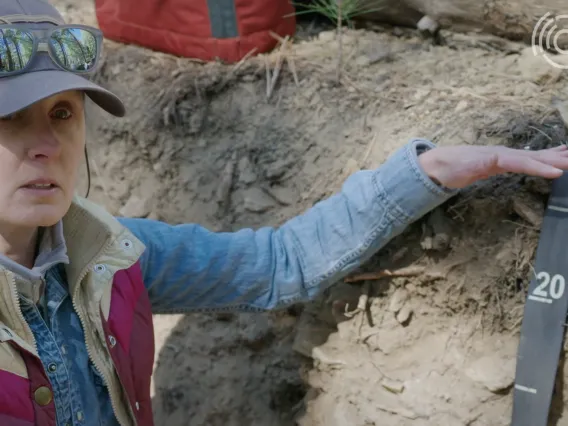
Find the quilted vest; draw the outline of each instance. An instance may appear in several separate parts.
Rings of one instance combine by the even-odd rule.
[[[63,221],[70,262],[67,272],[74,307],[83,325],[89,357],[104,378],[107,385],[116,417],[122,426],[153,426],[150,390],[154,358],[154,335],[150,302],[143,280],[139,259],[144,247],[135,237],[110,215],[95,205],[78,198]],[[37,353],[34,337],[21,312],[14,278],[11,272],[0,269],[0,426],[56,426],[56,413],[51,385]]]

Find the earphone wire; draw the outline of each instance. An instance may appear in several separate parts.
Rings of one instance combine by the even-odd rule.
[[[91,176],[89,160],[88,151],[86,144],[84,149],[85,153],[85,157],[87,170],[87,191],[85,197],[86,198],[88,198],[90,192],[91,182]]]

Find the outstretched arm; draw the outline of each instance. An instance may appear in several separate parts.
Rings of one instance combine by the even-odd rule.
[[[418,152],[435,147],[429,141],[417,139],[397,151],[380,167],[373,171],[360,171],[348,178],[340,192],[323,201],[277,228],[245,229],[232,233],[214,233],[196,224],[171,225],[146,219],[118,219],[127,227],[148,247],[141,260],[145,281],[156,313],[167,313],[203,310],[266,310],[309,299],[359,266],[411,223],[452,196],[456,192],[441,188],[429,178],[418,161]]]
[[[347,180],[339,193],[317,204],[305,213],[290,220],[278,228],[245,229],[234,233],[213,233],[195,224],[171,226],[161,222],[141,219],[119,219],[148,247],[141,260],[145,281],[156,313],[220,310],[266,310],[309,299],[359,266],[411,223],[454,195],[456,190],[493,175],[511,172],[551,178],[559,177],[568,167],[568,150],[566,145],[536,152],[495,146],[453,146],[436,148],[426,140],[416,139],[397,151],[378,170],[357,172]]]

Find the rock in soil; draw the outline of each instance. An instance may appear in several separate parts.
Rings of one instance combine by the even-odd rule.
[[[126,217],[138,218],[142,218],[146,217],[150,214],[150,210],[148,206],[148,200],[146,200],[136,196],[132,196],[120,211],[120,215]]]
[[[513,385],[515,373],[515,353],[505,355],[498,350],[496,354],[484,356],[472,362],[466,369],[466,375],[475,382],[485,387],[490,391],[494,393],[499,393],[509,388]]]
[[[265,192],[258,188],[251,188],[245,192],[244,197],[244,208],[249,211],[256,213],[263,213],[275,206],[274,205],[274,202]]]
[[[390,300],[389,310],[394,313],[398,313],[402,308],[405,304],[409,298],[409,294],[407,290],[402,288],[398,288],[395,292],[392,297],[391,302]]]

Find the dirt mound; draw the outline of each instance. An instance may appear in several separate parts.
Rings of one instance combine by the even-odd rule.
[[[339,284],[324,295],[321,302],[308,306],[300,320],[294,348],[315,361],[306,378],[311,387],[307,396],[307,413],[300,417],[299,425],[451,425],[510,425],[511,391],[514,379],[518,334],[540,228],[550,183],[540,179],[511,176],[488,179],[472,187],[428,215],[390,243],[364,267],[360,277],[371,277],[381,270],[393,275],[364,282],[359,290],[351,283]],[[531,120],[516,119],[498,132],[510,135],[506,144],[517,148],[542,144],[541,137],[546,136],[544,147],[564,139],[564,126],[557,118],[534,126]],[[361,294],[369,296],[368,310],[359,313],[352,319],[342,313],[356,307]],[[562,414],[563,403],[561,394],[556,398],[554,420]]]
[[[445,45],[439,46],[411,31],[398,28],[348,31],[344,36],[345,72],[341,85],[335,79],[336,42],[334,33],[302,24],[297,40],[283,61],[278,52],[230,66],[179,59],[131,46],[107,43],[104,63],[97,79],[124,99],[130,114],[122,121],[91,111],[95,124],[90,142],[94,174],[92,197],[120,215],[160,218],[171,223],[196,222],[215,230],[235,230],[243,227],[276,226],[337,190],[348,175],[360,169],[377,167],[396,149],[413,137],[426,137],[440,144],[499,144],[536,149],[563,142],[566,129],[551,106],[552,97],[568,98],[563,74],[523,46],[493,37],[444,33]],[[300,425],[304,426],[365,425],[509,425],[518,330],[549,183],[514,175],[482,181],[419,221],[385,247],[358,272],[397,271],[400,276],[353,283],[340,283],[312,303],[271,314],[156,316],[157,360],[154,381],[157,425]],[[83,21],[93,20],[92,3],[59,1],[65,12]],[[343,309],[354,310],[362,292],[368,291],[368,310],[346,317]],[[271,97],[267,97],[267,63],[270,75],[282,63]],[[562,392],[557,398],[555,419],[561,418]]]

